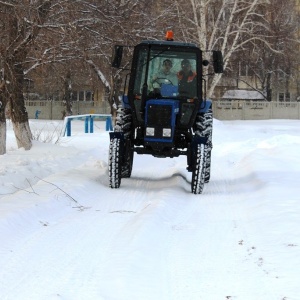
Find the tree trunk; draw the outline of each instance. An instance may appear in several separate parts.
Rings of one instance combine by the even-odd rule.
[[[24,78],[24,74],[22,65],[18,59],[13,59],[7,67],[8,67],[6,74],[9,84],[6,84],[6,90],[7,90],[10,107],[10,113],[14,131],[17,142],[18,148],[22,148],[22,147],[26,150],[30,150],[32,146],[32,136],[28,120],[28,116],[26,108],[23,94]]]
[[[2,117],[0,116],[0,146],[0,155],[2,155],[6,153],[6,120],[2,121]]]
[[[70,116],[73,115],[72,106],[72,87],[71,76],[71,72],[70,69],[67,73],[65,78],[64,79],[64,96],[63,98],[65,106],[65,110],[66,116]]]
[[[272,74],[270,71],[267,75],[266,86],[266,95],[267,101],[270,101],[268,102],[272,101],[272,97],[271,82],[271,78]]]
[[[214,90],[216,86],[221,78],[222,74],[217,73],[219,74],[214,74],[213,78],[208,90],[207,91],[207,98],[210,99],[213,95]]]
[[[23,101],[21,100],[15,101],[11,100],[11,108],[12,106],[11,114],[11,118],[13,126],[14,133],[17,141],[18,148],[22,148],[22,147],[26,150],[30,150],[32,146],[32,134],[29,125],[28,117],[26,109],[24,104],[19,104],[19,106],[16,106],[14,102],[20,102],[24,102],[24,98]],[[13,104],[17,109],[17,111],[14,111]]]
[[[29,126],[29,122],[28,121],[26,122],[14,122],[13,124],[13,128],[17,142],[18,148],[24,147],[23,148],[26,150],[30,150],[32,146],[32,140],[31,142],[32,136],[31,131]]]
[[[6,101],[4,97],[3,96],[4,84],[0,84],[0,155],[2,155],[6,153],[6,122],[5,113]]]

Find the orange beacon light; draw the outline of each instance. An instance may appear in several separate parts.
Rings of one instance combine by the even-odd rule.
[[[172,30],[166,32],[166,36],[165,37],[167,41],[173,41],[174,39],[174,34]]]

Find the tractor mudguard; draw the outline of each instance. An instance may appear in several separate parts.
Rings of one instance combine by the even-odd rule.
[[[126,95],[124,95],[120,97],[122,99],[120,99],[122,103],[122,107],[127,109],[131,109],[129,102],[128,96]]]
[[[196,135],[193,137],[192,144],[192,148],[194,148],[197,146],[195,145],[202,144],[206,144],[208,139],[207,137],[202,137],[198,135]]]
[[[110,141],[111,140],[115,138],[119,138],[118,139],[124,140],[124,133],[122,132],[109,132],[110,137]]]
[[[202,103],[200,108],[198,112],[201,113],[206,113],[211,106],[212,105],[212,101],[208,99],[206,101],[205,99],[203,103]]]

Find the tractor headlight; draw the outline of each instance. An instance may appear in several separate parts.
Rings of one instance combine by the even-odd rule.
[[[155,130],[153,127],[146,127],[146,136],[154,136]]]
[[[172,133],[170,128],[163,128],[163,137],[171,137],[171,133]]]

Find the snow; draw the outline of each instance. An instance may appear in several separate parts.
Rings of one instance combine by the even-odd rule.
[[[105,129],[105,122],[95,121],[94,134],[84,134],[84,121],[72,121],[72,137],[60,137],[60,131],[63,126],[63,121],[30,120],[32,130],[38,141],[34,141],[32,150],[17,149],[11,126],[8,122],[7,145],[7,154],[0,156],[0,300],[7,300],[83,300],[227,300],[300,300],[300,198],[299,194],[300,156],[300,120],[234,121],[214,121],[211,182],[205,185],[203,194],[195,195],[190,192],[191,173],[186,172],[186,158],[160,159],[144,155],[135,155],[132,178],[122,180],[120,189],[109,189],[108,184],[107,165],[109,137]]]

